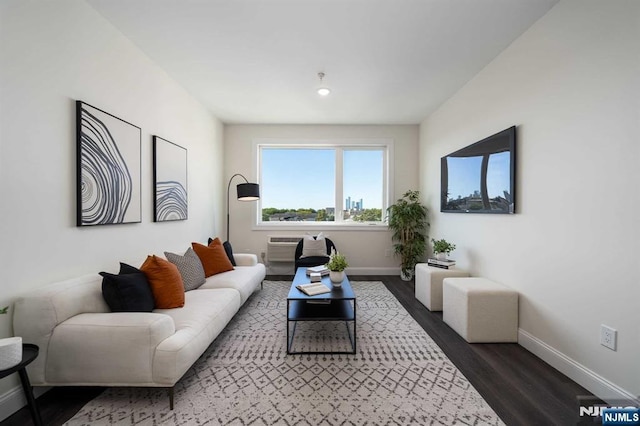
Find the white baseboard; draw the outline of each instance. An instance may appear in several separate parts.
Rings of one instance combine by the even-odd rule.
[[[346,271],[348,276],[353,275],[400,275],[400,267],[349,267]],[[295,272],[292,264],[282,263],[272,263],[267,266],[267,275],[293,275]]]
[[[400,268],[396,267],[350,267],[346,269],[347,276],[352,275],[400,275]]]
[[[596,396],[608,403],[615,404],[621,400],[632,401],[639,401],[636,396],[601,376],[547,344],[531,334],[519,328],[518,337],[518,343],[526,349],[591,392]]]
[[[0,421],[4,420],[28,404],[21,385],[19,385],[0,395]],[[36,398],[51,389],[50,387],[34,387],[33,390]]]

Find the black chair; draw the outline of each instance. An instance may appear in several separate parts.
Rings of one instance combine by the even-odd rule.
[[[327,255],[325,256],[313,256],[301,258],[303,250],[303,240],[300,240],[296,247],[295,256],[295,269],[302,267],[309,267],[322,265],[326,264],[329,260],[329,256],[332,249],[336,250],[335,244],[328,238],[325,238]]]

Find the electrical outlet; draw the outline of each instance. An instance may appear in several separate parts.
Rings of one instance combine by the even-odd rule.
[[[614,329],[605,325],[601,324],[600,344],[616,352],[617,340],[617,330]]]

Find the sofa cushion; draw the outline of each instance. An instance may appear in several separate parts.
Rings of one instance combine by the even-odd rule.
[[[171,317],[175,325],[175,333],[163,341],[156,347],[153,359],[153,366],[154,382],[170,386],[188,370],[230,321],[241,306],[239,291],[230,288],[222,289],[205,289],[201,288],[185,293],[186,303],[182,309],[157,310],[153,312],[164,314]]]
[[[258,263],[253,266],[238,266],[233,270],[215,275],[207,278],[205,283],[198,289],[231,288],[238,290],[241,296],[241,301],[244,305],[246,301],[260,286],[265,277],[266,269],[264,264]]]
[[[156,308],[175,308],[184,306],[185,300],[185,293],[183,281],[176,266],[168,261],[157,256],[153,255],[148,257],[140,268],[148,278],[154,298]]]
[[[225,252],[221,241],[217,238],[215,238],[208,247],[198,243],[192,243],[192,247],[200,259],[202,263],[205,273],[205,277],[209,277],[216,274],[228,271],[233,270],[233,266],[229,260]]]
[[[98,273],[103,277],[102,284],[102,293],[104,298],[112,312],[151,312],[154,307],[154,298],[149,283],[145,274],[141,271],[127,264],[121,263],[119,274],[113,274],[105,272]]]
[[[188,248],[184,255],[180,255],[168,252],[164,252],[167,259],[177,267],[183,281],[185,291],[189,291],[197,288],[205,282],[205,271],[199,258],[192,248]]]

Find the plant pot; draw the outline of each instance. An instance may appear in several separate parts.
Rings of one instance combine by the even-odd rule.
[[[437,253],[436,255],[436,259],[439,260],[443,261],[447,260],[447,253],[441,252],[443,253]]]
[[[412,280],[414,274],[412,270],[405,273],[406,272],[402,270],[401,269],[400,276],[403,281],[411,281],[411,278]]]
[[[330,271],[329,277],[334,287],[341,287],[342,282],[344,279],[344,275],[345,277],[344,271]]]
[[[19,364],[22,360],[22,337],[12,337],[10,338],[6,338],[0,339],[0,370],[5,370],[15,366]]]

